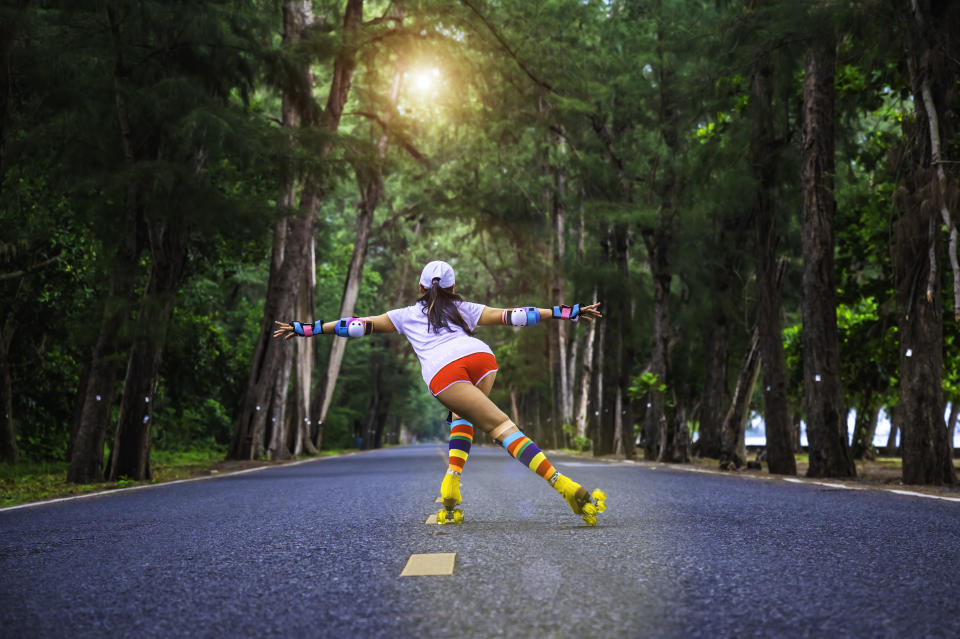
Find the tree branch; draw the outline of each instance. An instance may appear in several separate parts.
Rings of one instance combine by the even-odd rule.
[[[429,159],[422,153],[409,141],[399,136],[393,136],[397,143],[402,147],[413,157],[417,160],[429,165]],[[370,112],[360,111],[353,111],[350,115],[358,115],[377,122],[386,133],[390,134],[390,128],[387,123],[378,115]]]
[[[54,262],[60,258],[62,254],[59,254],[53,257],[19,271],[4,273],[0,273],[0,281],[14,279],[21,277],[46,266]]]
[[[461,0],[461,3],[473,11],[494,37],[500,45],[506,52],[516,63],[525,74],[538,86],[548,91],[553,92],[553,87],[533,73],[525,63],[510,47],[505,40],[488,20],[470,0]]]

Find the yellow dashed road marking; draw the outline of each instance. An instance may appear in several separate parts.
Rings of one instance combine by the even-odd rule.
[[[456,553],[429,553],[425,554],[413,554],[409,559],[400,576],[429,576],[452,575],[455,561]]]
[[[429,516],[425,522],[425,524],[437,524],[437,517],[436,513],[434,513]]]

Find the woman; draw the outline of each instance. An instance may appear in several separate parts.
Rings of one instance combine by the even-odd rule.
[[[478,325],[532,326],[543,317],[572,321],[582,318],[590,322],[603,316],[596,310],[600,303],[549,308],[526,307],[511,309],[496,308],[464,301],[455,292],[454,269],[445,261],[432,261],[424,267],[418,284],[420,297],[414,305],[389,311],[379,316],[363,318],[347,318],[325,323],[276,322],[275,339],[331,333],[343,337],[361,337],[368,334],[396,332],[406,337],[420,359],[423,378],[432,393],[451,413],[448,469],[441,485],[441,496],[445,509],[438,512],[438,523],[462,522],[463,512],[455,507],[461,502],[460,477],[470,450],[475,426],[489,435],[519,461],[541,476],[563,496],[575,514],[581,515],[588,525],[595,526],[597,513],[605,510],[605,495],[599,489],[590,493],[580,485],[557,471],[542,452],[488,397],[498,369],[493,353],[487,344],[472,335]]]

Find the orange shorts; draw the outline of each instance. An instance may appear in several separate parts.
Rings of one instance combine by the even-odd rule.
[[[444,366],[431,380],[429,386],[431,392],[435,396],[453,384],[460,382],[467,382],[477,385],[484,377],[498,370],[496,359],[493,355],[485,352],[478,352],[460,358]]]

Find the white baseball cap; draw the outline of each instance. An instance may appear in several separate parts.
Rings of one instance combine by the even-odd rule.
[[[425,289],[429,289],[432,285],[433,279],[439,278],[439,284],[441,288],[447,288],[452,287],[455,283],[455,278],[454,271],[451,265],[444,261],[436,260],[428,263],[424,268],[420,277],[420,283]]]

